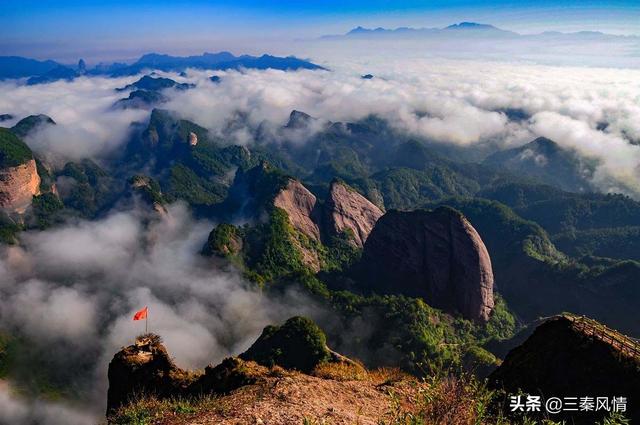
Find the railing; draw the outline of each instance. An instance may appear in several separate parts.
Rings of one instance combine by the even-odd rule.
[[[612,329],[601,323],[583,316],[568,315],[561,315],[572,322],[574,326],[585,334],[598,339],[610,345],[621,353],[630,357],[640,360],[640,342],[617,331]]]

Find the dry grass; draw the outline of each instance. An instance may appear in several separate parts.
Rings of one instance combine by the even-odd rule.
[[[390,425],[412,425],[435,424],[460,425],[479,424],[491,424],[505,423],[501,417],[491,417],[488,410],[495,393],[473,378],[465,378],[447,377],[434,379],[419,384],[417,392],[410,404],[400,402],[393,392],[390,393],[391,399],[391,409],[385,420],[381,420],[379,424]]]
[[[323,379],[330,379],[340,381],[362,381],[368,379],[368,373],[363,365],[358,362],[329,362],[325,363],[321,363],[313,370],[312,375]]]

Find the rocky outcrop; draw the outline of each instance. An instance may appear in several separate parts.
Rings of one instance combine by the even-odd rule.
[[[429,305],[451,312],[459,312],[466,318],[478,321],[487,321],[494,306],[493,289],[494,281],[490,257],[480,236],[465,217],[453,209],[442,207],[432,211],[419,210],[411,212],[390,211],[380,218],[365,243],[359,271],[359,280],[371,290],[386,293],[394,293],[423,298]]]
[[[324,211],[324,217],[325,229],[328,234],[332,236],[348,231],[352,234],[354,244],[362,248],[364,244],[376,223],[383,214],[382,210],[356,191],[342,182],[334,181],[331,185],[328,196],[325,202]]]
[[[0,209],[13,213],[23,213],[31,204],[33,196],[40,194],[40,178],[37,172],[35,160],[31,159],[25,163],[20,165],[0,169]]]
[[[177,367],[170,357],[160,339],[157,335],[149,334],[137,338],[134,344],[124,348],[115,355],[109,364],[108,375],[109,385],[107,397],[107,414],[111,413],[118,408],[129,402],[132,397],[137,394],[145,394],[165,398],[176,396],[186,391],[194,379],[189,374]]]
[[[631,395],[640,394],[640,344],[633,340],[591,319],[570,315],[562,315],[547,320],[538,326],[525,342],[508,353],[501,366],[489,376],[489,385],[495,388],[506,390],[507,394],[516,394],[521,390],[524,394],[539,395],[545,400],[551,397],[607,397],[610,406],[612,397],[628,397],[627,411],[624,415],[634,423],[640,420],[640,405],[632,402]],[[580,424],[601,423],[603,415],[608,414],[603,409],[598,412],[566,412],[554,416],[554,420]]]
[[[190,132],[188,136],[188,144],[193,147],[197,145],[198,143],[198,138],[196,133],[192,132]]]
[[[320,230],[318,226],[318,213],[316,209],[317,198],[297,180],[290,179],[285,188],[281,189],[275,197],[273,201],[273,205],[286,211],[293,227],[298,231],[315,240],[320,240]]]
[[[293,110],[290,114],[289,120],[285,126],[285,128],[292,129],[302,129],[307,127],[311,122],[315,121],[315,119],[309,115],[301,111]]]
[[[363,368],[351,360],[328,349],[325,334],[311,320],[301,317],[293,317],[280,326],[267,326],[258,340],[244,353],[237,357],[226,358],[220,364],[207,366],[204,370],[188,371],[177,367],[167,352],[159,336],[152,334],[143,335],[137,338],[134,344],[124,348],[115,354],[109,365],[108,374],[109,384],[107,406],[107,416],[112,415],[116,410],[136,397],[147,396],[154,396],[160,399],[189,397],[210,394],[225,394],[240,387],[253,384],[265,378],[269,371],[268,367],[277,366],[310,374],[316,366],[334,363]]]

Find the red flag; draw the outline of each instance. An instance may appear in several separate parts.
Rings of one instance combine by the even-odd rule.
[[[149,307],[144,307],[144,308],[135,313],[134,317],[133,315],[133,320],[135,321],[145,319],[147,318],[148,308]]]

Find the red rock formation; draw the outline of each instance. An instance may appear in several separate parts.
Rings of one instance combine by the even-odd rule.
[[[39,194],[40,178],[37,172],[35,160],[31,159],[25,163],[14,167],[8,167],[0,170],[0,208],[8,212],[17,213],[22,213],[31,205],[32,197]]]
[[[458,312],[467,318],[479,321],[487,321],[494,306],[493,289],[493,276],[490,257],[481,238],[466,218],[456,211],[449,208],[440,208],[431,212],[419,210],[411,212],[389,211],[377,223],[364,246],[361,268],[361,282],[375,291],[421,297],[430,305],[451,312]]]
[[[294,229],[311,239],[320,242],[320,230],[317,224],[318,220],[318,214],[316,208],[316,197],[298,181],[291,179],[285,188],[280,190],[274,199],[273,203],[275,207],[280,208],[287,213],[290,222]],[[311,249],[297,239],[292,242],[296,244],[304,263],[316,272],[320,270],[320,259],[316,250]]]
[[[189,145],[193,147],[197,145],[198,143],[198,138],[196,133],[192,132],[190,132],[188,137],[188,141]]]
[[[274,206],[285,210],[293,227],[300,232],[313,239],[319,241],[320,239],[320,231],[317,224],[316,201],[316,197],[298,181],[291,179],[285,188],[280,191],[276,196],[274,200]]]
[[[353,241],[358,247],[362,247],[378,219],[383,215],[383,212],[375,205],[356,191],[345,184],[340,182],[334,181],[331,185],[328,197],[325,206],[325,218],[326,230],[329,235],[336,235],[343,232],[348,229],[352,231],[354,237]]]

